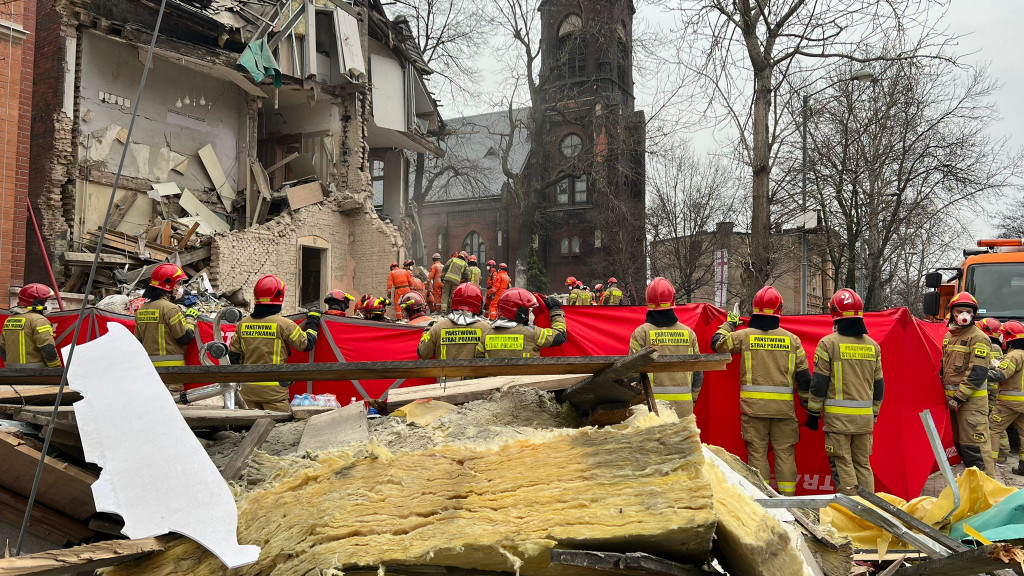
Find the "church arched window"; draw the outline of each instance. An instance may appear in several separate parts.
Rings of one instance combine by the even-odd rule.
[[[567,80],[586,77],[587,57],[587,45],[583,28],[583,22],[580,16],[575,14],[569,14],[560,22],[558,30],[558,76]]]
[[[463,248],[468,254],[476,256],[479,262],[486,262],[486,245],[481,239],[479,234],[474,230],[469,233],[464,240],[463,244]]]
[[[628,39],[625,28],[620,24],[617,29],[616,48],[617,46],[617,78],[619,83],[628,87],[629,68],[630,62],[630,51]]]

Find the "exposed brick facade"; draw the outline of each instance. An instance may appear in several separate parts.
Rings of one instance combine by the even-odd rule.
[[[3,121],[3,163],[0,169],[0,289],[4,295],[13,287],[20,287],[24,282],[23,272],[26,255],[26,232],[27,212],[25,208],[29,184],[29,165],[32,100],[32,87],[34,64],[36,4],[34,0],[21,0],[0,6],[0,18],[6,22],[0,35],[0,57],[5,65],[0,76],[0,92],[5,98]]]
[[[445,260],[454,252],[463,249],[463,243],[472,232],[476,232],[485,247],[485,258],[480,264],[481,270],[488,259],[509,263],[510,250],[508,212],[500,197],[491,197],[448,202],[428,203],[419,209],[423,230],[423,239],[427,249],[428,257],[435,252],[439,252]],[[514,274],[514,266],[510,264],[510,274]],[[500,231],[502,235],[500,246],[498,236]],[[442,240],[438,247],[438,240],[439,235]]]

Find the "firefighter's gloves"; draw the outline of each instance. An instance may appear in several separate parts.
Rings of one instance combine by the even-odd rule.
[[[315,329],[320,325],[322,313],[318,310],[311,310],[307,312],[305,322],[305,327],[308,329]]]
[[[185,310],[184,314],[190,318],[194,320],[198,319],[200,315],[200,311],[195,308],[189,308]]]
[[[727,323],[731,325],[734,330],[743,324],[742,318],[739,314],[734,312],[727,313]]]
[[[549,310],[559,310],[563,307],[560,302],[556,297],[552,296],[548,296],[546,300],[546,304]]]
[[[949,409],[954,412],[958,411],[963,403],[963,401],[959,399],[954,395],[947,400],[947,405]]]
[[[819,427],[819,415],[808,414],[807,418],[805,422],[805,426],[809,429],[813,431],[817,431]]]
[[[289,388],[295,382],[291,381],[281,381],[278,383],[280,387],[285,388]]]

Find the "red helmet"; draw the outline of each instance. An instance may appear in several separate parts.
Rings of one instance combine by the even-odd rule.
[[[478,260],[476,256],[474,255],[470,255],[467,262],[474,263],[478,262]]]
[[[370,316],[379,315],[383,316],[386,312],[387,306],[391,304],[390,300],[385,297],[376,298],[372,297],[364,303],[362,309],[364,316]]]
[[[968,307],[973,309],[976,314],[979,308],[977,301],[969,292],[963,291],[956,295],[948,304],[948,309],[951,310],[955,307]]]
[[[403,267],[406,268],[410,268],[414,265],[414,261],[410,259],[408,259],[403,262]]]
[[[566,278],[565,283],[566,286],[575,287],[577,280],[574,276],[570,276]]]
[[[604,287],[603,284],[596,284],[594,288],[594,291],[598,292],[602,291]]]
[[[454,310],[468,311],[474,314],[480,314],[483,303],[483,295],[479,286],[472,283],[462,283],[456,287],[453,293],[450,307]]]
[[[508,268],[506,263],[500,263],[499,265],[499,269],[502,270],[506,270],[507,272],[507,268]]]
[[[286,287],[283,281],[275,275],[265,275],[256,282],[254,289],[255,300],[256,304],[283,304]]]
[[[459,252],[458,256],[463,260],[467,260],[468,258],[468,253],[464,250],[460,252]]]
[[[422,311],[426,306],[426,301],[422,295],[415,291],[411,291],[402,296],[402,297],[399,301],[399,307],[404,310],[413,311]]]
[[[1007,343],[1020,338],[1024,338],[1024,323],[1015,320],[1011,320],[1002,325],[1003,341]]]
[[[997,319],[989,317],[990,318],[984,318],[977,322],[979,328],[991,338],[998,338],[1003,329],[1002,323]]]
[[[497,265],[495,261],[493,260],[488,260],[486,263],[486,265],[490,267],[494,267]]]
[[[508,290],[501,296],[498,302],[497,312],[500,318],[521,322],[525,321],[520,314],[524,309],[527,311],[539,305],[532,293],[525,289],[516,287]]]
[[[324,303],[328,303],[334,301],[345,303],[353,301],[354,297],[341,290],[335,289],[330,291],[324,299]]]
[[[171,292],[176,284],[186,278],[184,271],[177,265],[170,263],[165,263],[156,267],[151,275],[150,286],[156,287],[167,292]]]
[[[674,305],[675,288],[668,280],[662,277],[656,277],[651,281],[646,290],[646,300],[649,309],[668,308]]]
[[[618,282],[616,278],[614,277],[612,277],[608,279],[607,283],[610,284],[614,284]]]
[[[32,283],[21,288],[18,294],[18,307],[32,307],[44,305],[48,299],[54,296],[53,290],[49,287],[43,284],[37,283]]]
[[[396,268],[400,267],[399,266],[397,262],[392,262],[390,265],[390,269],[393,270]]]
[[[574,286],[577,289],[583,289],[584,286],[582,282],[581,281],[577,281]]]
[[[753,314],[771,315],[778,317],[782,315],[783,307],[783,300],[780,293],[773,286],[765,286],[756,293],[753,299]]]
[[[441,256],[440,253],[435,253],[432,255],[432,259],[437,261],[441,260]]]
[[[863,317],[863,302],[860,296],[854,291],[844,287],[835,293],[829,302],[829,309],[833,319],[837,319],[849,317]],[[780,299],[780,313],[781,311],[781,297]]]

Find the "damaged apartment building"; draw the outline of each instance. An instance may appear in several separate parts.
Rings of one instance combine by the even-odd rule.
[[[412,41],[404,18],[389,19],[379,0],[168,0],[133,133],[127,133],[160,2],[145,0],[42,0],[39,5],[30,195],[39,216],[43,243],[63,292],[82,292],[122,153],[128,148],[102,256],[96,298],[138,283],[155,263],[174,260],[238,306],[245,304],[258,277],[276,273],[289,287],[285,311],[316,305],[328,290],[338,288],[357,294],[378,291],[386,282],[389,261],[404,258],[409,153],[441,154],[435,139],[443,128],[436,103],[424,81],[430,72]],[[26,281],[47,278],[38,243],[27,255]]]

